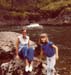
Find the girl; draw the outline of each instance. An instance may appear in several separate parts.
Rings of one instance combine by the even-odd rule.
[[[53,42],[49,41],[48,37],[46,33],[43,33],[40,35],[39,42],[41,46],[41,57],[43,53],[46,55],[47,63],[47,75],[54,75],[55,73],[55,68],[54,68],[56,63],[56,59],[58,59],[59,58],[58,53],[58,48]]]
[[[33,63],[34,51],[32,47],[30,47],[30,40],[28,35],[27,37],[27,30],[25,29],[22,30],[22,35],[18,36],[18,38],[16,44],[16,57],[19,58],[19,56],[23,58],[24,60],[25,58],[25,71],[28,72],[28,71],[31,72],[33,68]]]

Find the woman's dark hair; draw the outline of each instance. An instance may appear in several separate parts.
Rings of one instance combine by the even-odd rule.
[[[21,30],[21,32],[28,29],[26,27],[25,28],[24,26]]]

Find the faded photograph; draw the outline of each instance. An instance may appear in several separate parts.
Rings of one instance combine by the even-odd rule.
[[[0,0],[0,75],[71,75],[71,0]]]

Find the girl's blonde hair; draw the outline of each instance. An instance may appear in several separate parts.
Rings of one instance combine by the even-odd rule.
[[[47,37],[47,33],[42,33],[41,32],[40,37],[45,36],[43,37]]]
[[[41,44],[41,38],[45,38],[46,36],[46,43],[47,41],[48,36],[47,33],[41,33],[39,37],[38,43]]]
[[[39,36],[38,43],[40,47],[40,54],[39,55],[41,59],[44,57],[44,53],[41,47],[42,43],[41,38],[45,38],[46,36],[46,39],[45,44],[47,41],[48,37],[47,33],[41,33]]]

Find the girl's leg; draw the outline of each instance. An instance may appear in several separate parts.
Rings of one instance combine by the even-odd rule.
[[[51,68],[50,66],[51,70],[51,75],[55,75],[55,70],[56,60],[56,56],[54,55],[55,56],[51,57]]]
[[[51,72],[50,67],[50,59],[51,58],[47,57],[47,75],[51,75],[51,73],[50,70]]]
[[[56,61],[55,54],[54,56],[49,58],[48,56],[47,61],[47,75],[54,75],[55,73],[55,67]]]
[[[52,59],[52,68],[53,68],[51,73],[53,74],[51,75],[55,75],[56,73],[55,64],[56,66],[56,56],[54,55]]]

